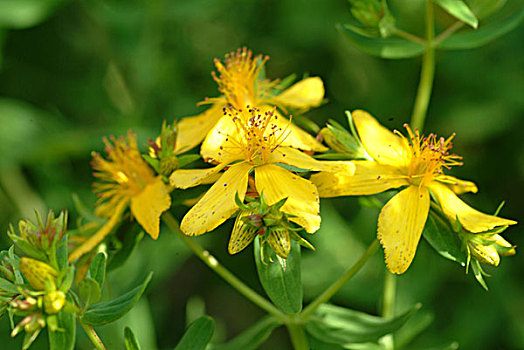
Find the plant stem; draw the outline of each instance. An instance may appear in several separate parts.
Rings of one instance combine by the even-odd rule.
[[[420,79],[411,120],[411,127],[422,131],[424,124],[428,108],[432,90],[435,70],[435,59],[434,36],[434,9],[432,0],[428,0],[426,10],[426,50],[423,57]]]
[[[80,321],[79,322],[80,324],[93,344],[97,350],[106,350],[106,349],[103,343],[95,331],[92,326],[87,325]]]
[[[294,322],[285,323],[287,328],[290,336],[291,341],[295,350],[310,350],[309,346],[305,332],[301,323]]]
[[[418,36],[405,31],[397,28],[394,29],[393,34],[408,40],[419,44],[426,45],[426,41]]]
[[[394,310],[396,291],[396,276],[388,271],[386,271],[385,274],[383,291],[382,300],[382,307],[381,314],[383,318],[392,318],[394,315]],[[388,334],[381,339],[382,344],[384,345],[386,350],[394,350],[394,340],[392,334]]]
[[[281,319],[285,319],[285,314],[277,308],[266,299],[245,284],[226,268],[218,262],[218,260],[206,250],[205,250],[197,243],[183,233],[181,231],[178,223],[171,213],[167,212],[163,214],[162,219],[166,224],[193,252],[200,259],[209,267],[239,292],[255,304],[269,313]]]
[[[439,43],[458,30],[464,26],[464,23],[460,21],[457,21],[442,32],[435,38],[433,42],[434,44],[435,45]]]
[[[304,309],[301,313],[301,317],[304,321],[312,312],[314,312],[319,305],[328,301],[346,282],[356,274],[373,254],[377,251],[379,247],[379,243],[377,239],[375,239],[366,250],[357,262],[349,268],[348,268],[344,274]]]

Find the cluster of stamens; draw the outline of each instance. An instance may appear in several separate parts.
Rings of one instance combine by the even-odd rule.
[[[272,121],[279,119],[275,109],[263,112],[259,109],[248,105],[245,109],[237,110],[230,106],[224,109],[224,115],[229,116],[235,124],[237,132],[233,135],[225,135],[225,145],[220,147],[220,155],[224,152],[229,152],[242,153],[245,160],[256,166],[267,163],[272,153],[280,146],[287,136],[289,132],[287,128],[283,128]]]
[[[452,141],[456,134],[454,133],[446,139],[431,133],[426,136],[422,135],[416,128],[413,133],[408,124],[404,124],[409,136],[408,142],[412,152],[408,168],[408,176],[411,183],[425,185],[432,181],[437,176],[442,174],[443,168],[449,169],[453,166],[460,166],[463,164],[460,160],[463,158],[449,152],[453,145]],[[397,132],[401,137],[406,138]]]
[[[148,183],[152,182],[154,178],[154,174],[142,157],[137,147],[136,138],[136,134],[128,133],[127,140],[123,137],[118,138],[110,137],[110,140],[104,139],[107,160],[97,153],[93,153],[92,167],[95,171],[93,175],[101,181],[93,185],[95,191],[102,201],[108,200],[112,207],[123,198],[129,198],[139,193]]]
[[[246,105],[255,103],[260,94],[260,90],[266,90],[260,86],[257,86],[257,79],[261,69],[269,57],[260,55],[253,56],[251,51],[245,47],[225,55],[224,63],[218,59],[213,60],[219,74],[212,72],[212,76],[219,86],[219,91],[225,95],[227,102],[231,104],[238,109]],[[205,103],[214,102],[217,99],[206,99]]]

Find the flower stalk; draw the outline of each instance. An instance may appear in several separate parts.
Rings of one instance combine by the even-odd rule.
[[[353,277],[374,254],[379,249],[379,243],[377,239],[375,239],[366,250],[357,262],[349,268],[348,268],[344,274],[327,289],[304,309],[301,314],[302,319],[305,319],[315,311],[319,305],[328,301],[349,279]]]
[[[432,0],[428,0],[426,10],[426,50],[423,57],[420,80],[414,105],[411,121],[411,128],[422,130],[424,125],[427,112],[431,96],[435,70],[435,59],[434,36],[434,9]]]
[[[218,260],[206,250],[205,250],[192,239],[180,231],[179,225],[173,216],[168,212],[163,214],[162,219],[167,226],[191,249],[193,253],[209,267],[240,293],[255,304],[270,314],[284,319],[285,314],[268,301],[245,284],[226,268],[218,262]]]

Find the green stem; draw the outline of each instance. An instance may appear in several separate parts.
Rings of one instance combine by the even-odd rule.
[[[436,45],[458,30],[464,26],[464,23],[460,21],[457,21],[442,32],[434,39],[433,43]]]
[[[282,319],[285,319],[285,314],[277,308],[266,299],[245,284],[232,273],[217,261],[217,259],[193,240],[181,232],[178,223],[171,213],[167,212],[163,214],[162,219],[166,224],[193,252],[200,259],[209,267],[239,292],[255,304],[269,313]]]
[[[396,276],[388,271],[386,271],[385,274],[384,285],[382,299],[382,307],[381,314],[383,318],[392,318],[394,315],[394,310],[396,291]],[[386,350],[394,350],[394,343],[393,334],[385,335],[381,340],[382,344],[384,345]]]
[[[395,28],[393,32],[393,34],[408,40],[419,44],[426,45],[426,41],[422,38],[420,38],[420,37],[405,31],[397,28]]]
[[[79,322],[80,324],[86,333],[90,340],[97,350],[106,350],[106,349],[103,343],[95,331],[92,326],[87,325],[80,321]]]
[[[300,317],[304,320],[313,312],[314,312],[319,305],[328,301],[344,284],[358,272],[372,255],[377,251],[379,247],[379,243],[376,238],[370,245],[360,258],[354,265],[347,269],[345,273],[327,289],[303,310]]]
[[[306,335],[303,327],[301,323],[293,322],[285,323],[288,330],[292,344],[295,350],[308,350],[310,349]]]
[[[423,129],[432,91],[435,69],[434,27],[434,8],[432,0],[428,0],[426,10],[426,50],[423,57],[422,63],[421,74],[413,111],[411,121],[411,128],[422,130]]]

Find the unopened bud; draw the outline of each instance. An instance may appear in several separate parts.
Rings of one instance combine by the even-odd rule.
[[[57,278],[57,273],[55,269],[45,263],[32,258],[22,257],[20,260],[20,269],[22,273],[31,285],[35,290],[45,290],[46,279],[51,278],[53,282]]]
[[[484,245],[480,244],[470,241],[468,244],[471,255],[477,260],[482,263],[487,264],[494,266],[498,266],[500,262],[500,258],[498,253],[496,249],[493,245]]]
[[[64,305],[66,301],[66,297],[64,293],[60,291],[52,291],[50,292],[44,296],[44,309],[47,314],[53,314],[57,313],[61,310]]]

